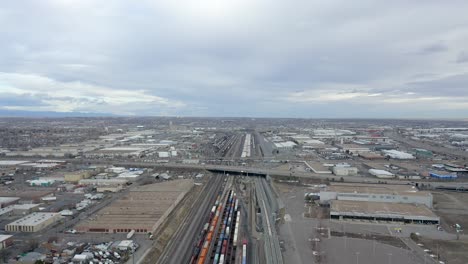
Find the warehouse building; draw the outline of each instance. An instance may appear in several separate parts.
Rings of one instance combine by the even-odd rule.
[[[128,181],[129,180],[123,179],[119,179],[113,178],[115,179],[84,179],[79,181],[79,184],[82,185],[105,186],[125,185],[126,185]]]
[[[193,186],[193,180],[175,180],[160,183],[145,185],[130,191],[124,196],[101,210],[90,218],[78,224],[76,230],[84,232],[109,233],[127,233],[134,229],[136,233],[153,233],[167,218],[172,211],[191,189]]]
[[[382,153],[387,157],[389,157],[395,159],[403,159],[401,160],[408,159],[415,159],[415,157],[411,154],[405,152],[394,150],[382,150]]]
[[[348,164],[336,164],[332,169],[333,174],[337,175],[338,176],[355,176],[358,174],[358,170],[356,167],[352,167]]]
[[[370,149],[367,147],[362,146],[357,144],[338,144],[337,146],[341,151],[345,153],[349,153],[357,156],[358,154],[363,153],[370,152]]]
[[[330,213],[330,218],[340,220],[349,219],[353,219],[375,221],[398,222],[402,223],[423,224],[440,224],[440,217],[436,216],[433,212],[424,205],[420,205],[399,203],[366,202],[358,201],[350,201],[336,200],[331,202]]]
[[[27,163],[29,161],[17,160],[0,160],[0,168],[13,168],[21,164]]]
[[[11,205],[0,209],[0,216],[3,215],[23,215],[31,213],[38,210],[40,205],[41,204],[14,204],[16,205]]]
[[[376,160],[383,159],[385,158],[381,155],[377,153],[373,152],[360,152],[358,156],[365,159],[370,160]]]
[[[394,178],[395,176],[394,174],[390,172],[385,170],[375,169],[369,169],[368,173],[369,172],[372,175],[378,178],[385,179]]]
[[[0,250],[4,249],[13,244],[13,236],[11,235],[0,235]]]
[[[6,225],[5,230],[9,232],[35,232],[39,231],[52,224],[62,219],[59,213],[35,212],[11,223]]]
[[[3,208],[14,204],[18,202],[21,199],[18,197],[0,197],[0,208]]]
[[[281,149],[291,149],[298,145],[297,144],[291,141],[286,141],[284,142],[275,142],[274,144],[276,148]]]
[[[89,178],[91,175],[92,174],[88,171],[78,171],[74,172],[68,172],[64,174],[64,178],[65,182],[74,183],[78,183],[80,180]]]
[[[415,156],[419,158],[431,158],[433,157],[433,153],[434,152],[424,149],[417,148],[413,150],[415,151]]]
[[[335,183],[320,192],[320,202],[327,204],[334,200],[358,201],[365,202],[399,203],[424,205],[432,209],[433,199],[431,192],[421,191],[410,185],[366,184],[359,184]]]

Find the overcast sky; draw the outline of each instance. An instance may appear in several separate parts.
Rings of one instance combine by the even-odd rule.
[[[9,110],[109,113],[123,115],[243,116],[272,117],[325,117],[468,118],[468,0],[389,1],[309,0],[189,0],[120,1],[116,0],[19,0],[0,2],[0,109]]]

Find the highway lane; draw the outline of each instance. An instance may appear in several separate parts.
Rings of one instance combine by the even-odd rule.
[[[192,164],[170,163],[131,162],[123,161],[84,160],[68,159],[67,162],[78,163],[100,164],[133,167],[152,168],[200,170],[205,170],[223,173],[230,173],[248,175],[263,175],[287,177],[291,175],[291,172],[282,170],[241,166],[216,165],[212,164]],[[413,181],[403,180],[382,179],[360,176],[346,176],[341,178],[343,178],[344,182],[357,183],[378,183],[385,182],[388,184],[399,184],[401,185],[414,183],[414,182],[427,184],[428,183],[435,187],[463,187],[468,189],[468,182],[461,182],[439,181],[441,182],[414,180]],[[339,182],[341,177],[328,174],[318,174],[310,172],[294,172],[292,176],[299,178],[308,179],[332,180],[333,178],[337,182]]]
[[[195,202],[186,218],[176,232],[165,249],[157,263],[178,264],[188,263],[192,255],[195,244],[198,240],[204,224],[208,221],[210,210],[216,199],[218,193],[221,189],[224,177],[214,177],[214,179],[209,180],[202,191],[200,196]]]

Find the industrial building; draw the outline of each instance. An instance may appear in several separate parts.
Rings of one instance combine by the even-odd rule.
[[[126,185],[128,181],[125,179],[82,179],[84,180],[80,180],[79,183],[81,185],[86,185],[103,186]]]
[[[421,158],[432,158],[433,156],[433,152],[425,149],[416,148],[415,150],[414,148],[415,154],[415,156]]]
[[[0,160],[0,168],[11,168],[17,166],[21,164],[28,163],[28,161],[16,160]]]
[[[356,156],[361,153],[370,152],[370,149],[367,147],[362,146],[357,144],[341,144],[337,145],[340,150],[345,153],[351,153]]]
[[[338,176],[356,176],[358,172],[358,170],[356,167],[352,167],[348,164],[336,164],[332,169],[333,174],[337,175]]]
[[[406,223],[425,224],[440,224],[440,217],[437,216],[424,205],[420,205],[399,203],[366,202],[358,201],[336,200],[331,202],[330,213],[330,218],[342,220],[347,219],[354,219],[374,221],[382,221]]]
[[[79,181],[80,186],[81,185],[91,185],[96,187],[96,191],[101,193],[104,192],[118,192],[122,190],[127,185],[128,181],[127,179],[121,179],[123,178],[118,179],[114,178],[115,179],[84,179]]]
[[[385,158],[381,155],[377,153],[373,152],[360,152],[358,156],[368,160],[376,160],[383,159]]]
[[[291,141],[286,141],[284,142],[275,142],[274,144],[276,148],[281,149],[291,149],[298,145],[297,144]]]
[[[18,197],[0,197],[0,208],[3,208],[14,204],[18,202],[21,199]]]
[[[395,159],[415,159],[415,157],[411,154],[405,152],[394,150],[382,150],[382,154],[383,152],[384,156],[389,157]]]
[[[88,219],[78,224],[76,228],[78,231],[87,232],[110,233],[127,233],[134,229],[136,233],[146,233],[155,231],[190,190],[193,186],[193,180],[175,180],[161,183],[145,185],[131,191],[123,197],[104,208],[95,215]]]
[[[35,212],[11,223],[5,226],[5,230],[9,232],[35,232],[39,231],[52,224],[60,220],[62,216],[58,213]]]
[[[331,174],[332,172],[326,167],[322,164],[318,162],[310,161],[304,161],[305,166],[313,172],[319,174]]]
[[[76,183],[78,183],[80,180],[89,178],[91,175],[92,174],[88,171],[78,171],[74,172],[69,172],[64,174],[64,178],[65,182]]]
[[[385,179],[394,178],[395,176],[394,174],[390,172],[385,170],[375,169],[369,169],[368,173],[369,172],[372,175],[378,178]]]
[[[433,202],[433,197],[430,192],[420,191],[412,185],[395,185],[383,184],[379,185],[371,184],[359,184],[335,183],[320,192],[320,203],[329,203],[334,200],[358,201],[365,202],[399,203],[408,204],[418,204],[427,206],[428,208],[432,208]]]
[[[455,174],[444,174],[432,173],[432,172],[429,174],[431,178],[433,178],[443,180],[453,180],[458,178],[459,177]]]
[[[13,236],[11,235],[0,235],[0,250],[4,249],[13,244]]]
[[[5,214],[12,215],[23,215],[31,213],[38,210],[40,205],[41,204],[14,204],[16,205],[11,205],[0,209],[0,216]]]

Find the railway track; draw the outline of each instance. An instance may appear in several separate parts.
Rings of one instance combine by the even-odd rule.
[[[232,188],[232,178],[229,179],[228,187],[222,196],[218,196],[215,203],[212,208],[209,216],[209,220],[204,226],[201,237],[196,246],[190,262],[192,264],[203,264],[207,263],[222,264],[232,264],[237,263],[236,258],[237,250],[243,250],[243,246],[239,241],[240,235],[239,231],[240,223],[240,218],[239,201],[233,188]]]
[[[214,203],[218,194],[221,190],[224,182],[223,177],[214,176],[207,184],[198,199],[194,203],[189,213],[183,223],[176,232],[172,238],[159,259],[156,263],[173,264],[190,263],[191,257],[193,254],[194,246],[198,240],[203,228],[203,224],[206,220],[211,208],[210,205]]]

